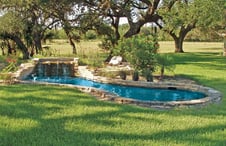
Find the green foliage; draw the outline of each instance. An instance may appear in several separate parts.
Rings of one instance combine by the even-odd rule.
[[[142,72],[142,74],[148,82],[152,82],[153,81],[153,77],[152,73],[153,71],[148,68],[146,70],[145,68]]]
[[[150,27],[142,27],[140,33],[141,34],[144,36],[148,36],[152,34],[152,30],[151,32],[152,28]]]
[[[18,67],[19,66],[17,65],[21,63],[18,58],[18,56],[15,56],[12,55],[8,56],[6,58],[4,57],[5,58],[0,58],[0,80],[2,80],[6,83],[12,83],[13,81],[13,72],[17,71]]]
[[[95,31],[93,30],[88,30],[85,35],[85,39],[89,40],[93,40],[97,38],[97,35]]]
[[[112,39],[111,37],[105,37],[101,40],[103,41],[99,44],[99,47],[105,50],[111,50],[113,48]]]
[[[142,36],[134,36],[132,37],[127,39],[123,39],[119,42],[118,46],[114,49],[114,54],[123,56],[133,67],[136,70],[141,71],[145,69],[149,69],[152,71],[154,70],[155,66],[156,63],[155,58],[158,48],[159,47],[155,37],[147,36],[146,37]]]
[[[226,116],[226,78],[225,73],[226,63],[226,59],[218,55],[218,53],[200,53],[168,54],[175,59],[176,67],[175,74],[188,77],[197,81],[201,84],[212,87],[222,92],[223,98],[220,104],[210,104],[203,107],[193,108],[178,108],[170,110],[164,110],[144,108],[123,104],[110,103],[98,100],[73,88],[60,87],[54,86],[32,85],[20,84],[8,86],[1,85],[0,94],[0,145],[17,145],[21,146],[32,145],[58,146],[77,145],[152,145],[157,146],[161,145],[184,146],[222,146],[226,145],[225,139],[226,135],[225,130]]]
[[[66,34],[64,30],[62,29],[59,29],[55,30],[48,30],[55,35],[52,37],[55,39],[68,39]],[[48,31],[47,30],[47,32],[48,32]]]
[[[17,70],[17,58],[15,57],[11,57],[11,56],[7,58],[6,59],[7,64],[6,67],[4,67],[2,71],[0,72],[5,73],[13,72]]]
[[[85,51],[84,47],[83,50],[85,52],[79,52],[78,54],[79,60],[79,64],[82,65],[88,65],[92,67],[102,67],[104,62],[103,60],[104,60],[103,54],[99,53],[98,50],[90,48],[92,49]]]
[[[196,0],[192,1],[185,2],[181,1],[177,1],[170,10],[166,7],[159,8],[159,12],[162,17],[163,17],[164,23],[164,29],[169,31],[173,31],[174,33],[178,35],[179,34],[182,27],[186,28],[187,26],[192,24],[195,23],[196,27],[211,27],[215,25],[218,21],[223,19],[222,15],[223,9],[223,0],[214,1],[212,0]],[[163,5],[167,5],[169,3],[165,2],[164,1]]]
[[[146,36],[155,35],[157,32],[157,26],[156,26],[150,25],[152,26],[143,26],[141,29],[140,34],[144,36]]]
[[[169,70],[169,71],[173,72],[175,68],[175,63],[173,58],[168,54],[158,54],[156,58],[157,58],[157,65],[160,69],[160,74],[161,78],[163,78],[165,70]]]
[[[215,26],[218,22],[223,20],[224,19],[223,16],[224,2],[225,4],[224,0],[214,0],[216,1],[210,0],[195,0],[193,4],[191,5],[189,13],[191,13],[189,18],[192,19],[189,21],[196,19],[197,23],[197,26],[206,28],[207,27],[211,27]],[[193,19],[191,18],[194,17]]]
[[[104,26],[97,29],[98,34],[103,36],[101,43],[99,46],[103,49],[106,50],[110,50],[112,49],[114,45],[116,45],[118,40],[116,38],[114,30],[108,25],[102,25]]]
[[[10,11],[6,13],[2,16],[0,16],[0,35],[6,33],[13,34],[15,34],[20,35],[17,33],[21,33],[24,27],[24,23],[22,22],[21,17],[17,14],[13,12]]]
[[[119,24],[119,29],[120,35],[121,35],[125,34],[128,30],[129,28],[129,24],[125,24],[127,23],[120,25]]]
[[[180,0],[178,1],[167,1],[163,1],[161,8],[159,8],[158,14],[160,14],[161,15],[163,19],[164,25],[162,26],[164,31],[170,34],[170,36],[174,39],[175,43],[175,52],[184,52],[183,49],[183,42],[188,33],[195,28],[199,27],[200,28],[207,28],[216,26],[219,22],[223,20],[223,5],[223,1],[221,0],[217,1],[207,0],[202,0],[186,1]]]
[[[59,56],[59,52],[55,49],[48,46],[44,46],[38,55],[35,56],[45,57],[49,57],[52,56],[50,57]]]
[[[48,146],[55,145],[145,145],[158,145],[200,146],[225,145],[226,129],[225,125],[226,121],[226,83],[225,69],[226,67],[226,58],[218,55],[222,45],[218,43],[213,45],[206,43],[191,43],[187,47],[197,52],[181,54],[166,54],[170,57],[173,58],[176,66],[175,71],[176,76],[183,76],[194,80],[203,85],[212,87],[222,92],[223,98],[220,104],[211,104],[203,107],[193,108],[178,108],[170,110],[164,110],[144,108],[122,104],[111,103],[98,100],[73,88],[51,86],[18,84],[9,86],[0,85],[0,145],[44,145]],[[1,64],[5,59],[1,56],[0,57]],[[211,49],[215,53],[208,53]],[[64,43],[61,47],[66,45]]]

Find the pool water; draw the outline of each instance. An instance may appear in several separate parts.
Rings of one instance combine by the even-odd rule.
[[[39,78],[41,77],[36,77],[33,79],[29,79],[34,81],[35,82],[45,82],[54,83],[69,84],[82,86],[87,87],[91,87],[99,89],[104,90],[117,95],[121,97],[144,101],[165,101],[163,102],[170,101],[182,101],[198,99],[206,97],[205,96],[205,94],[199,92],[195,92],[186,90],[180,90],[172,88],[172,89],[151,88],[137,87],[131,86],[127,86],[112,84],[108,84],[96,82],[82,78],[61,77],[45,77]]]

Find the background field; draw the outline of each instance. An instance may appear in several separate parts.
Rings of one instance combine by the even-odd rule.
[[[221,54],[223,50],[223,42],[184,42],[184,47],[183,47],[185,52],[213,52]],[[72,48],[67,40],[58,40],[54,39],[56,40],[47,41],[47,43],[42,45],[44,47],[48,46],[56,56],[76,56],[72,54]],[[90,54],[94,54],[104,51],[100,49],[99,44],[102,42],[97,40],[96,40],[90,41],[81,41],[78,43],[77,41],[76,46],[77,52],[80,56]],[[174,42],[172,41],[161,41],[159,42],[160,46],[159,52],[162,53],[173,53],[174,51]],[[0,50],[0,55],[2,52],[2,50]],[[6,49],[5,52],[7,52]]]
[[[223,49],[223,42],[184,42],[184,46],[183,47],[185,52],[211,52],[222,53]],[[163,41],[161,42],[160,40],[159,44],[160,42],[160,52],[166,53],[173,52],[174,52],[174,42],[170,41]]]

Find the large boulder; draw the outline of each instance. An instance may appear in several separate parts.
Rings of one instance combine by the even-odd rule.
[[[122,57],[120,56],[113,56],[110,61],[109,64],[112,65],[118,65],[122,63]]]

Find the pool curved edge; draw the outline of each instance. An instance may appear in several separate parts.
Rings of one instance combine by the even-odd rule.
[[[218,91],[212,88],[199,85],[195,84],[180,83],[172,82],[155,82],[133,81],[129,80],[111,79],[107,78],[98,76],[94,76],[90,77],[79,75],[82,77],[91,80],[103,83],[114,84],[124,85],[135,86],[151,88],[165,88],[165,89],[169,88],[187,90],[200,92],[205,94],[207,96],[204,98],[198,99],[196,100],[178,101],[163,102],[153,101],[143,101],[126,98],[121,97],[114,95],[102,90],[94,89],[96,88],[84,87],[68,84],[48,83],[44,82],[39,84],[51,85],[66,86],[71,87],[75,88],[75,87],[83,91],[83,92],[87,92],[95,96],[97,99],[102,100],[112,101],[123,104],[131,104],[135,105],[148,107],[163,108],[184,107],[199,106],[204,106],[210,103],[220,103],[222,96],[221,92]],[[37,84],[37,82],[28,81],[22,80],[24,79],[33,71],[34,65],[35,64],[29,63],[24,63],[26,64],[22,64],[17,72],[15,72],[13,78],[16,79],[12,82],[15,83]],[[0,81],[0,84],[4,83],[4,81]]]
[[[94,96],[99,100],[117,102],[115,103],[126,104],[130,104],[145,107],[155,108],[162,109],[170,109],[176,107],[183,107],[204,106],[211,103],[218,103],[220,102],[222,98],[222,94],[218,91],[212,88],[194,84],[177,83],[165,82],[161,82],[157,83],[153,82],[133,81],[114,79],[110,79],[102,78],[94,81],[111,84],[117,84],[131,86],[136,86],[150,88],[163,88],[165,89],[170,88],[186,90],[194,91],[203,93],[207,96],[205,97],[200,99],[181,101],[171,101],[167,102],[153,101],[145,101],[137,100],[129,98],[120,97],[116,95],[103,90],[98,89],[91,87],[87,87],[75,85],[65,84],[54,83],[40,82],[26,81],[22,80],[18,81],[21,83],[28,84],[40,84],[51,85],[64,86],[76,88],[80,89],[83,92],[88,93]]]
[[[116,84],[130,86],[142,87],[151,88],[160,88],[167,89],[171,88],[172,89],[187,90],[191,91],[205,93],[206,97],[200,99],[181,101],[171,101],[167,102],[149,101],[143,101],[131,99],[120,97],[115,97],[114,101],[115,100],[118,102],[126,103],[137,104],[144,106],[159,107],[159,108],[164,107],[168,108],[170,107],[187,106],[191,106],[198,105],[196,106],[202,105],[206,105],[210,103],[220,103],[220,102],[222,98],[222,93],[212,88],[203,86],[202,85],[192,84],[183,83],[171,82],[153,82],[137,81],[125,80],[115,79],[111,79],[103,77],[96,77],[91,80],[93,80],[99,82],[111,84]]]

